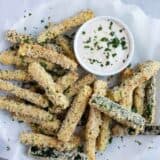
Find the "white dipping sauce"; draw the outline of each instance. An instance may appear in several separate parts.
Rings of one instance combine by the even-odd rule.
[[[94,22],[93,20],[92,20],[82,26],[78,32],[76,36],[76,40],[74,48],[75,48],[75,52],[79,52],[75,54],[80,63],[85,68],[89,71],[98,75],[110,75],[118,72],[124,68],[128,64],[128,60],[130,56],[130,37],[128,33],[128,29],[127,31],[122,24],[117,21],[113,19],[109,19],[105,17],[100,17],[102,18],[95,18]]]

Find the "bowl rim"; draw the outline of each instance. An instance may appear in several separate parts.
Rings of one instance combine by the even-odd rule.
[[[128,26],[128,25],[123,22],[123,21],[116,17],[108,16],[98,16],[96,17],[91,19],[86,22],[81,26],[80,27],[76,33],[75,37],[74,38],[74,43],[73,47],[75,55],[76,58],[78,62],[81,66],[82,68],[91,73],[99,76],[109,76],[114,75],[120,72],[126,68],[130,63],[132,59],[134,52],[134,40],[133,35]],[[89,24],[90,24],[94,21],[95,21],[99,20],[104,19],[104,18],[108,20],[109,19],[114,21],[120,25],[124,28],[125,28],[125,30],[127,34],[129,41],[129,56],[126,61],[127,62],[123,63],[124,65],[118,69],[117,69],[114,71],[107,73],[105,73],[97,71],[94,70],[89,67],[84,63],[82,63],[83,60],[79,57],[79,53],[80,54],[78,50],[77,49],[79,35],[80,35],[84,28],[89,26]]]

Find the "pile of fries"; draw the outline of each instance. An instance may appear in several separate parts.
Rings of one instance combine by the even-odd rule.
[[[155,103],[155,76],[160,67],[160,62],[156,61],[147,61],[137,66],[135,70],[128,68],[122,72],[120,85],[111,89],[107,87],[107,82],[95,78],[97,77],[91,74],[79,75],[78,72],[79,67],[76,61],[70,39],[65,36],[65,33],[81,25],[88,20],[94,17],[94,13],[90,10],[80,12],[80,13],[57,24],[52,25],[46,30],[45,30],[36,38],[29,35],[21,34],[13,30],[7,31],[6,38],[13,45],[12,50],[9,49],[0,54],[0,62],[4,65],[11,65],[15,66],[15,70],[0,70],[0,90],[8,93],[8,96],[0,96],[0,109],[10,112],[13,117],[18,120],[23,121],[31,127],[32,132],[24,132],[20,134],[20,141],[26,145],[31,146],[33,152],[33,147],[37,147],[37,150],[42,151],[47,148],[63,153],[72,151],[82,145],[84,146],[84,152],[86,156],[75,155],[72,159],[81,159],[96,160],[96,151],[104,151],[106,148],[111,136],[130,134],[134,134],[145,133],[146,125],[151,125],[154,123]],[[81,121],[86,117],[80,132],[76,133]],[[13,84],[11,80],[23,82],[21,86]],[[40,155],[43,157],[48,157],[52,155]],[[67,159],[67,154],[63,157]]]

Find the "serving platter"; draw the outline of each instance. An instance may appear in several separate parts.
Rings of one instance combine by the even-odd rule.
[[[149,59],[160,60],[160,56],[159,52],[160,48],[160,42],[159,38],[160,32],[160,20],[151,18],[146,16],[141,9],[135,6],[123,4],[120,0],[104,0],[100,2],[93,0],[87,1],[83,0],[79,1],[69,0],[56,0],[45,4],[33,11],[32,11],[30,17],[26,12],[27,16],[25,18],[22,16],[21,20],[20,20],[10,28],[5,29],[15,29],[19,32],[26,33],[31,33],[35,35],[39,32],[46,26],[48,22],[57,22],[72,15],[81,10],[88,9],[88,8],[93,10],[97,16],[104,16],[104,15],[117,17],[125,22],[129,27],[133,34],[135,42],[135,51],[134,56],[132,62],[132,66],[138,63]],[[139,160],[152,160],[150,159],[158,160],[160,151],[160,136],[129,136],[125,137],[114,138],[112,142],[104,153],[97,154],[97,160],[111,160],[122,159],[126,160],[130,159]],[[26,154],[26,148],[19,143],[18,136],[21,131],[28,129],[29,128],[25,125],[12,120],[8,113],[1,111],[0,112],[0,156],[6,158],[10,160],[15,160],[19,159],[24,160],[31,160]],[[157,84],[157,105],[156,120],[156,124],[160,124],[160,120],[159,116],[160,110],[158,106],[160,103],[158,96],[160,93],[160,87],[158,83]],[[0,46],[1,50],[8,47],[8,43],[4,43],[4,37],[1,37]],[[159,76],[156,81],[159,82]],[[69,3],[69,7],[67,7]],[[107,77],[103,78],[106,79]]]

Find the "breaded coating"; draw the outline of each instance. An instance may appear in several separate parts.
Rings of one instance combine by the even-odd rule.
[[[99,128],[101,124],[101,114],[98,110],[94,108],[90,108],[88,120],[86,125],[85,140],[85,146],[86,154],[88,158],[88,160],[96,160],[96,154],[95,156],[96,148],[96,140],[99,134]]]
[[[141,116],[143,114],[144,108],[145,94],[145,85],[147,84],[142,84],[141,86],[137,87],[134,91],[133,99],[135,110],[136,108],[137,114],[138,112]]]
[[[25,133],[21,133],[20,137],[20,141],[26,145],[35,146],[37,146],[39,148],[53,148],[59,151],[66,151],[71,150],[77,147],[80,143],[80,139],[77,137],[72,137],[70,141],[65,143],[61,141],[60,141],[55,137],[52,136],[52,137],[47,136],[42,134],[34,133],[27,133],[23,132]]]
[[[38,62],[44,67],[46,68],[44,69],[51,71],[55,68],[55,64],[53,64],[43,59],[35,59],[28,57],[24,57],[16,55],[16,51],[6,51],[0,54],[0,63],[4,64],[5,65],[15,65],[17,67],[26,67],[30,64],[28,63],[37,62]]]
[[[69,109],[65,118],[57,135],[59,140],[66,142],[69,141],[74,132],[76,127],[82,116],[87,106],[88,101],[90,96],[91,96],[92,92],[92,91],[91,87],[87,86],[84,86],[79,92],[78,94],[73,101],[70,108]]]
[[[142,64],[138,66],[138,70],[134,72],[133,76],[130,77],[126,79],[121,83],[120,87],[116,87],[114,90],[109,93],[110,98],[116,102],[118,102],[120,104],[124,104],[126,100],[128,97],[128,91],[132,91],[136,88],[141,85],[146,81],[148,80],[157,73],[160,68],[160,62],[158,61],[147,61]],[[123,106],[125,107],[129,109],[131,108],[127,106]],[[129,95],[130,97],[132,96],[130,95]]]
[[[49,62],[54,63],[52,64],[57,64],[66,69],[72,70],[73,71],[77,69],[77,63],[74,61],[70,59],[62,54],[60,54],[57,52],[50,49],[45,48],[37,44],[24,44],[20,45],[18,52],[18,55],[25,56],[32,58],[42,58]]]
[[[33,78],[33,79],[39,83],[39,85],[43,87],[45,91],[47,96],[49,99],[53,104],[55,106],[61,107],[62,109],[66,109],[69,105],[69,100],[67,98],[62,92],[61,86],[60,86],[56,83],[54,82],[52,78],[45,70],[41,65],[35,62],[33,63],[31,63],[28,68],[28,71]]]
[[[38,123],[38,121],[49,121],[53,120],[53,115],[44,110],[43,110],[32,105],[28,105],[24,103],[9,99],[10,98],[0,97],[0,109],[6,110],[10,112],[15,114],[16,115],[20,115],[22,117],[28,117],[32,119],[33,121]]]
[[[111,134],[110,128],[110,124],[112,120],[107,116],[104,114],[102,114],[102,118],[100,119],[102,119],[102,123],[100,127],[100,131],[99,135],[97,139],[97,149],[101,151],[104,151],[109,143],[109,141]]]
[[[77,72],[70,72],[65,75],[59,78],[58,79],[56,82],[60,87],[61,85],[62,90],[64,91],[74,83],[79,77]]]
[[[124,98],[123,99],[121,102],[121,106],[124,106],[130,110],[131,110],[133,103],[133,96],[134,92],[133,94],[134,91],[132,90],[128,90],[128,98],[127,96]],[[121,136],[125,135],[124,134],[127,130],[127,128],[126,127],[121,125],[122,124],[115,124],[112,128],[112,132],[114,132],[114,135]],[[127,68],[123,70],[121,74],[121,83],[132,76],[133,76],[134,71],[132,70],[134,69],[128,68]]]
[[[71,86],[67,91],[66,89],[65,95],[70,99],[72,99],[74,95],[75,96],[77,94],[84,85],[90,85],[96,80],[96,76],[92,74],[89,74],[85,76],[76,82],[72,85]]]
[[[156,105],[156,81],[155,77],[152,77],[148,82],[146,85],[145,92],[146,95],[145,104],[143,115],[145,117],[147,125],[148,124],[153,124],[155,123],[155,119]]]
[[[101,113],[101,120],[102,122],[100,128],[99,136],[97,138],[97,145],[96,145],[98,150],[105,150],[106,147],[108,143],[110,136],[110,125],[109,125],[111,121],[111,119],[107,116],[105,114]],[[97,80],[94,84],[94,93],[98,94],[102,96],[105,96],[106,94],[107,87],[107,83],[106,82],[101,80]]]
[[[94,83],[94,93],[97,94],[104,96],[106,95],[107,86],[107,82],[102,80],[96,80]]]
[[[31,76],[24,70],[0,70],[0,79],[5,80],[11,80],[26,81],[31,81]]]
[[[68,39],[64,36],[61,35],[56,38],[56,43],[62,47],[64,51],[64,54],[68,57],[74,60],[76,60],[74,52],[70,42],[69,39]]]
[[[48,107],[48,100],[41,95],[41,94],[33,92],[27,89],[24,89],[15,85],[14,85],[10,82],[5,81],[0,79],[0,90],[4,91],[11,94],[15,95],[15,96],[28,101],[32,103],[37,105],[38,106],[45,108]]]
[[[14,115],[13,113],[13,116],[16,120],[25,122],[25,123],[29,124],[33,131],[35,131],[39,133],[43,133],[49,135],[55,135],[59,128],[61,123],[60,120],[59,120],[55,117],[53,115],[53,117],[52,121],[36,121],[33,119],[29,117],[25,116],[26,117],[19,115]]]
[[[120,123],[127,126],[132,128],[136,130],[138,134],[139,131],[143,131],[145,123],[145,119],[140,115],[131,111],[128,110],[116,103],[112,101],[106,97],[101,96],[94,94],[90,100],[89,105],[99,110],[108,116]]]
[[[100,133],[100,127],[102,124],[101,116],[101,112],[96,109],[91,107],[89,113],[88,121],[87,122],[86,127],[86,131],[85,136],[86,140],[85,147],[87,156],[89,160],[95,160],[96,158],[95,151],[96,153],[96,140]],[[94,82],[94,93],[97,94],[105,96],[106,92],[107,83],[101,80],[98,80]]]
[[[125,68],[121,73],[121,82],[122,82],[126,79],[131,77],[131,75],[132,77],[134,73],[133,69],[129,68]]]
[[[37,40],[39,43],[44,42],[48,40],[49,40],[53,39],[59,35],[64,33],[69,30],[73,29],[73,28],[83,24],[84,23],[90,19],[94,17],[94,13],[90,10],[85,10],[87,11],[82,11],[78,13],[74,16],[64,20],[61,22],[57,24],[50,27],[46,30],[41,33],[40,34],[37,39]]]
[[[16,30],[8,30],[6,33],[6,40],[7,40],[12,43],[17,43],[15,44],[20,43],[32,43],[36,42],[36,39],[30,35],[18,33],[17,34]]]

